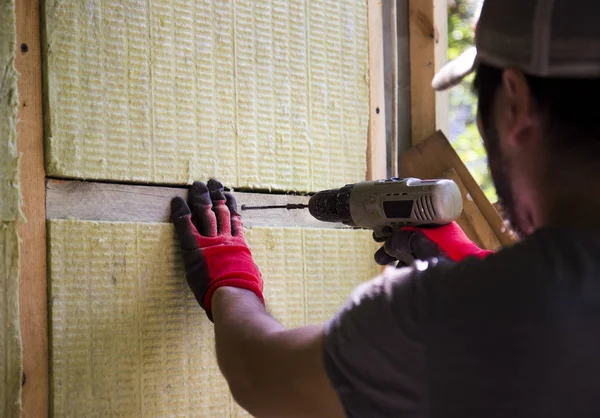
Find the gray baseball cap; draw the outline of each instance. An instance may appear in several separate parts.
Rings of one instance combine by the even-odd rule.
[[[484,63],[502,68],[515,67],[530,75],[545,77],[600,78],[600,0],[484,0],[475,34],[475,46],[468,49],[460,56],[443,67],[433,78],[432,87],[439,91],[447,89],[457,84],[466,76],[474,71],[478,62]]]

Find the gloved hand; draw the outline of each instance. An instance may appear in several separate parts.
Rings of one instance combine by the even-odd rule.
[[[481,249],[472,241],[468,237],[456,222],[437,227],[406,227],[395,229],[382,246],[375,254],[375,261],[382,266],[398,261],[398,266],[410,265],[416,259],[424,260],[436,257],[446,257],[456,261],[460,261],[469,256],[483,258],[493,253],[493,251]]]
[[[212,179],[206,185],[201,182],[194,182],[189,192],[189,206],[183,198],[179,197],[174,198],[171,203],[171,215],[183,254],[187,282],[199,304],[206,312],[208,317],[212,322],[211,299],[216,289],[223,286],[229,286],[251,290],[264,303],[262,278],[244,238],[243,226],[234,197],[229,193],[225,193],[223,186],[219,181]]]

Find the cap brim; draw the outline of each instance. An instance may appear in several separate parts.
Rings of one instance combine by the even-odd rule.
[[[459,83],[468,75],[474,71],[477,54],[476,47],[471,47],[466,50],[458,57],[445,65],[434,77],[432,81],[432,87],[437,91],[442,91],[451,88]]]

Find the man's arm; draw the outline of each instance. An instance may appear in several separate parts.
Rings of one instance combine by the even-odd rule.
[[[343,408],[325,372],[323,361],[323,326],[304,327],[287,330],[266,311],[264,306],[254,294],[246,290],[229,287],[221,287],[215,291],[212,301],[212,307],[215,326],[217,357],[220,368],[228,382],[233,396],[242,407],[257,417],[344,417]]]
[[[233,196],[224,192],[222,184],[212,179],[208,184],[197,182],[190,189],[188,203],[179,197],[172,200],[172,218],[180,243],[189,286],[210,320],[214,322],[219,366],[227,380],[234,397],[239,404],[257,417],[344,417],[337,395],[327,377],[323,364],[323,327],[307,327],[287,330],[266,312],[262,293],[263,281],[244,238],[244,231]]]
[[[212,180],[206,185],[197,181],[190,190],[189,205],[180,197],[172,201],[172,216],[179,240],[186,269],[186,279],[197,300],[215,326],[218,362],[236,401],[257,417],[342,417],[346,414],[361,417],[414,416],[425,414],[427,404],[425,347],[422,337],[430,291],[422,277],[429,269],[429,263],[416,263],[413,267],[400,269],[388,268],[384,274],[358,287],[342,309],[325,326],[305,327],[287,330],[266,312],[262,291],[263,281],[245,241],[242,223],[233,196],[225,193],[219,181]],[[443,262],[431,276],[443,276],[449,266]]]

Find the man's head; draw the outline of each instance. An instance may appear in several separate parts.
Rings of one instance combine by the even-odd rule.
[[[592,16],[600,16],[600,2],[576,0],[485,0],[477,27],[476,46],[443,69],[434,79],[433,86],[438,90],[451,87],[472,71],[476,72],[474,87],[478,97],[478,123],[488,154],[490,169],[499,198],[516,231],[526,235],[543,225],[555,223],[555,218],[563,213],[571,190],[582,190],[581,185],[575,184],[590,175],[599,177],[594,167],[600,163],[600,80],[600,27]]]

